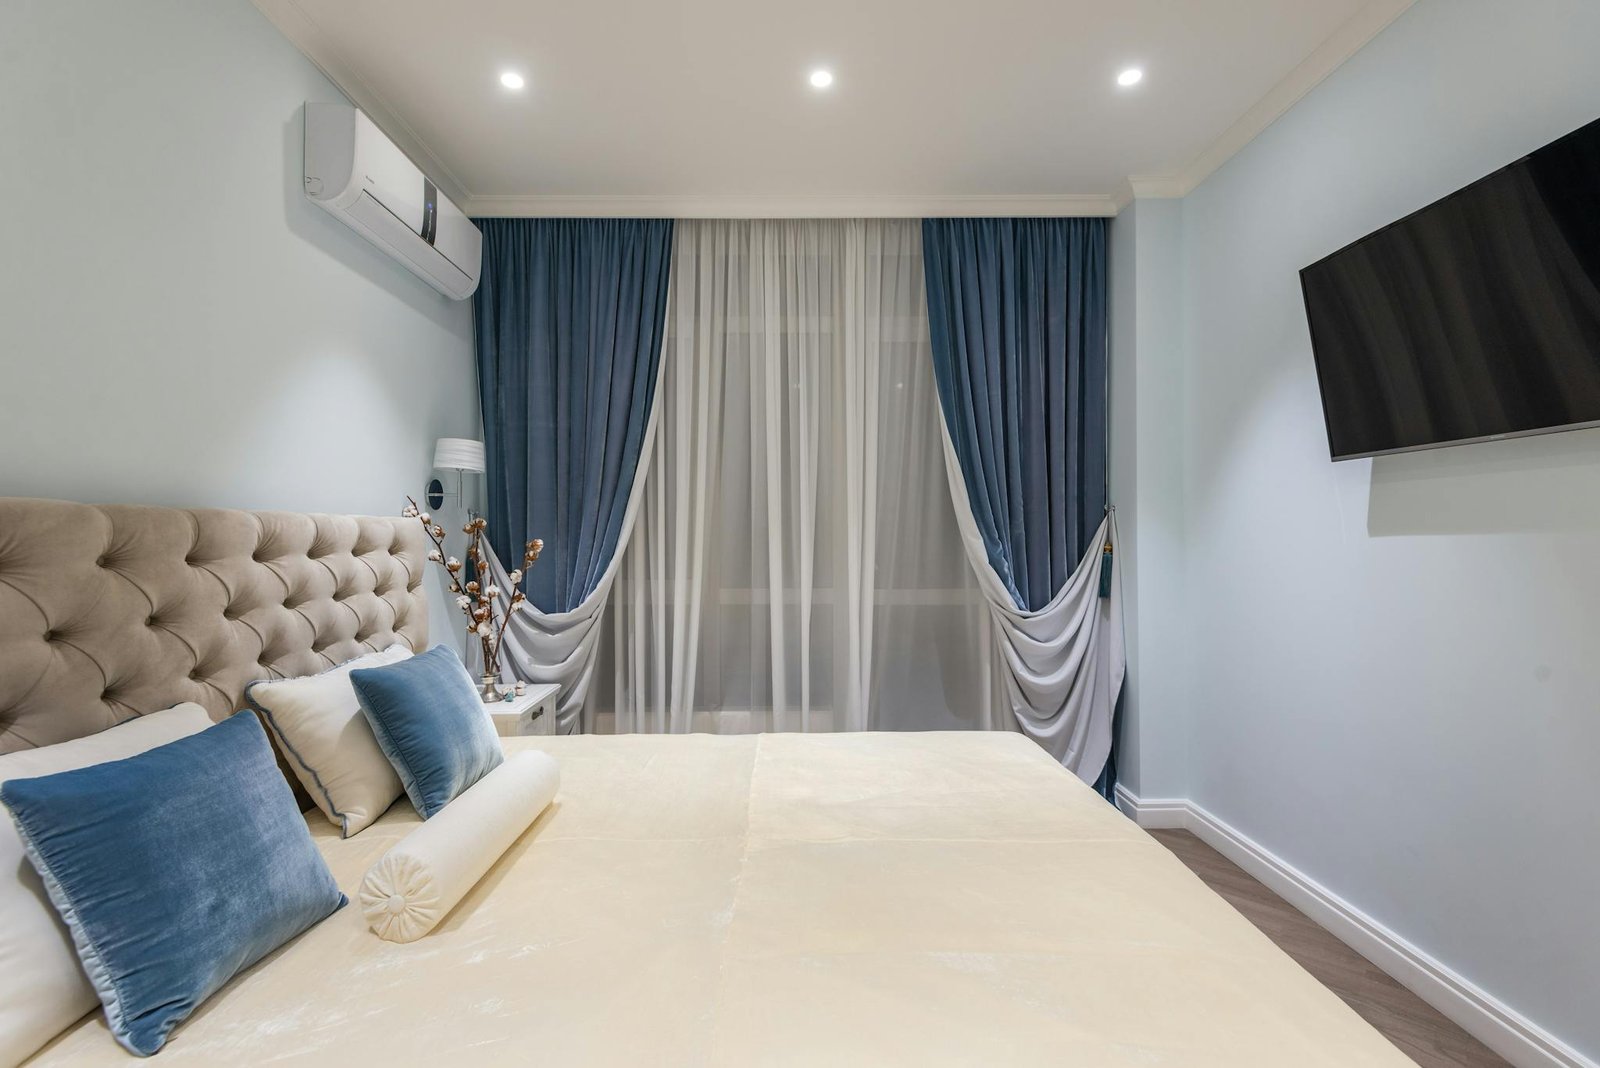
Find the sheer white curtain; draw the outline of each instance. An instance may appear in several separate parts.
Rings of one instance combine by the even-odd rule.
[[[657,432],[633,532],[611,591],[609,641],[603,642],[591,729],[642,732],[989,728],[1016,724],[1000,707],[989,614],[965,555],[948,487],[927,334],[919,223],[914,220],[715,221],[681,222],[676,233]]]

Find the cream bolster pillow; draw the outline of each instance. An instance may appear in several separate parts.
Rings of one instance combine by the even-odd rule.
[[[373,931],[384,940],[409,943],[428,933],[449,913],[550,804],[560,785],[558,762],[544,752],[528,751],[511,756],[458,796],[381,857],[366,874],[359,889],[359,903]]]

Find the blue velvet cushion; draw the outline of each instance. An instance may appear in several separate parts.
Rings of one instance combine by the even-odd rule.
[[[255,714],[243,712],[196,734],[125,759],[40,777],[8,780],[0,788],[0,799],[13,815],[26,850],[70,932],[116,1041],[135,1054],[150,1055],[162,1048],[173,1029],[229,979],[347,903],[318,851]]]
[[[379,745],[395,769],[413,806],[427,820],[504,760],[502,747],[471,679],[455,652],[441,645],[397,664],[351,671],[350,680]]]

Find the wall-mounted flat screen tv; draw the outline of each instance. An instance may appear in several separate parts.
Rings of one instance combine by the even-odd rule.
[[[1302,270],[1301,278],[1332,458],[1337,460],[1600,425],[1600,121],[1595,122]]]

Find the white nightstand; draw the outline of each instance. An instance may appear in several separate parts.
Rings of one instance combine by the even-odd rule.
[[[552,733],[560,687],[555,684],[529,684],[524,693],[509,700],[483,705],[494,721],[498,736],[547,735]]]

